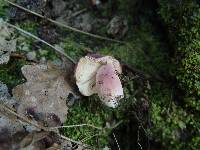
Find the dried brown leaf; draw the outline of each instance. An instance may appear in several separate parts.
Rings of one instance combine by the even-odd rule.
[[[53,132],[39,131],[41,132],[35,131],[34,131],[30,133],[26,132],[18,132],[8,139],[5,140],[0,143],[0,150],[8,149],[9,150],[37,150],[54,149],[63,149],[62,146],[61,141],[58,136],[56,136]]]
[[[72,86],[67,82],[66,72],[65,68],[61,67],[62,66],[57,66],[51,63],[46,64],[32,65],[27,65],[23,66],[21,70],[27,81],[26,83],[19,85],[12,90],[13,94],[19,104],[20,104],[17,109],[18,113],[28,117],[38,122],[42,123],[42,125],[53,126],[61,125],[66,119],[67,115],[68,107],[66,103],[67,98],[69,94],[73,94],[73,96],[77,97],[73,90]]]

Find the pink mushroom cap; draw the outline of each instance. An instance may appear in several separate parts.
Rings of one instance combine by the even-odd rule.
[[[119,98],[120,100],[123,96],[124,95],[122,85],[120,79],[117,74],[113,67],[113,65],[109,64],[101,66],[97,72],[96,79],[96,86],[97,92],[102,102],[106,104],[107,106],[115,108],[118,104]]]

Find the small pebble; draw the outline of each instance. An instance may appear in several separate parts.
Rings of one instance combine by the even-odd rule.
[[[30,52],[28,52],[26,56],[28,60],[32,61],[36,61],[37,60],[36,56],[36,52],[34,51]]]

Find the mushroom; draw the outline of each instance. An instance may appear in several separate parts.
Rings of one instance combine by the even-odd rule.
[[[118,100],[122,98],[123,96],[123,90],[121,82],[116,72],[111,64],[107,64],[100,67],[97,72],[96,79],[96,86],[97,92],[102,102],[106,105],[110,107],[111,107],[115,108],[118,104]]]
[[[80,59],[77,65],[75,73],[76,83],[78,87],[80,92],[85,96],[89,96],[96,93],[98,94],[100,98],[103,103],[110,107],[116,107],[118,103],[118,100],[123,97],[123,90],[118,74],[121,74],[122,70],[119,61],[115,59],[111,56],[104,56],[104,57],[97,55],[89,55]],[[103,85],[98,83],[103,82]],[[105,91],[108,90],[110,91]]]

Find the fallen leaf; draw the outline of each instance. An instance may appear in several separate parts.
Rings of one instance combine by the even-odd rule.
[[[31,130],[27,130],[29,125],[29,129],[32,125],[30,124],[28,125],[24,122],[18,118],[14,115],[8,112],[3,108],[6,107],[10,107],[14,112],[15,110],[14,106],[17,105],[17,101],[8,93],[8,89],[6,85],[0,82],[0,134],[0,150],[10,149],[12,150],[16,149],[31,150],[37,150],[49,149],[54,150],[67,148],[71,150],[72,146],[71,142],[58,138],[60,137],[56,134],[58,133],[43,131],[34,131],[34,127],[33,126]]]
[[[4,134],[6,133],[7,136],[10,136],[14,134],[19,131],[24,130],[22,125],[17,121],[17,117],[10,114],[4,110],[0,106],[0,140],[6,136]],[[4,104],[8,106],[9,108],[10,106],[12,109],[16,102],[15,101],[8,92],[8,89],[6,85],[0,82],[0,104]]]
[[[40,123],[45,126],[57,126],[62,124],[66,120],[67,116],[68,107],[66,103],[67,103],[67,98],[70,94],[77,98],[78,97],[74,91],[72,87],[67,80],[67,72],[69,73],[66,67],[57,66],[51,63],[46,63],[48,64],[28,65],[23,66],[21,70],[27,81],[26,83],[17,86],[12,90],[13,95],[16,99],[19,104],[17,111],[20,114]]]
[[[17,149],[24,150],[38,150],[53,149],[57,150],[58,149],[63,149],[62,141],[64,143],[56,134],[52,132],[42,131],[34,131],[30,133],[26,132],[18,132],[16,133],[8,139],[2,141],[2,143],[0,140],[0,150],[8,149],[11,150],[19,150]]]
[[[16,116],[13,115],[6,111],[5,110],[2,106],[5,105],[11,108],[16,104],[16,102],[11,96],[8,92],[8,89],[6,85],[0,82],[0,105],[1,103],[0,112],[0,150],[9,149],[16,149],[18,145],[14,144],[14,141],[18,142],[18,140],[21,136],[21,134],[19,134],[17,138],[15,140],[11,140],[12,137],[18,132],[25,132],[25,130],[23,127],[23,126]]]
[[[19,147],[20,149],[29,150],[38,150],[36,149],[41,150],[46,149],[52,147],[57,147],[55,148],[59,149],[60,145],[55,143],[59,141],[59,137],[58,136],[57,137],[55,133],[51,132],[41,131],[40,132],[34,131],[36,132],[32,132],[26,135],[19,143]]]

